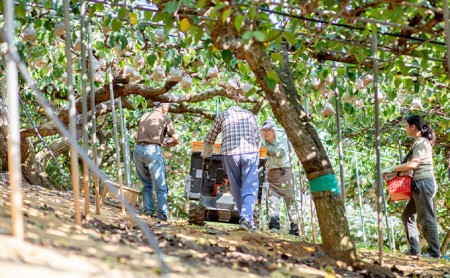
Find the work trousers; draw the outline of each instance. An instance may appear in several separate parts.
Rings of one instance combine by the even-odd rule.
[[[419,235],[416,220],[416,214],[417,216],[417,220],[422,228],[424,236],[428,243],[427,253],[432,257],[439,258],[440,255],[438,229],[435,198],[437,186],[434,178],[426,178],[418,180],[412,182],[412,197],[406,206],[402,214],[402,220],[405,227],[407,238],[410,248],[410,254],[415,255],[420,254]]]
[[[240,214],[241,219],[246,219],[249,223],[253,223],[253,216],[255,205],[257,200],[259,184],[257,164],[258,162],[258,153],[253,153],[230,155],[222,155],[223,165],[228,177],[232,195],[236,204],[236,206]]]
[[[281,199],[284,199],[288,213],[289,219],[291,223],[296,223],[296,211],[293,202],[295,198],[292,169],[290,168],[278,168],[276,169],[271,169],[268,171],[267,180],[269,184],[268,197],[268,206],[269,204],[268,213],[270,218],[274,217],[279,218],[280,213],[280,209]]]

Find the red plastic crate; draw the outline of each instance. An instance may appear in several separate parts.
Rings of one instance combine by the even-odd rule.
[[[391,201],[395,201],[404,200],[410,199],[412,195],[411,192],[411,188],[412,178],[408,176],[398,176],[391,180],[387,181],[387,185]]]

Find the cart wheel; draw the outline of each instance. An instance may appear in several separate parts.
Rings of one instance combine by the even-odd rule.
[[[205,223],[206,209],[202,206],[195,203],[191,203],[189,209],[189,218],[188,222],[191,224],[200,225],[204,225]]]
[[[231,215],[231,211],[219,211],[219,219],[217,219],[221,222],[230,222]]]

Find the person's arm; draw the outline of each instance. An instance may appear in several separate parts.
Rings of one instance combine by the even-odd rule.
[[[222,130],[222,114],[218,115],[220,116],[217,116],[211,129],[208,133],[204,141],[203,148],[201,155],[204,158],[210,157],[212,155],[213,149],[214,144],[218,135]]]
[[[284,157],[287,153],[288,151],[288,147],[286,138],[283,137],[281,133],[277,133],[276,144],[268,144],[267,151],[267,155],[268,155],[275,158],[280,158]]]
[[[411,170],[415,170],[419,165],[421,161],[421,158],[419,157],[413,157],[412,160],[406,163],[392,167],[392,171],[390,172],[402,172]]]

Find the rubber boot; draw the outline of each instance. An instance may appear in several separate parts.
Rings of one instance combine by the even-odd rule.
[[[290,229],[289,234],[297,236],[299,235],[298,225],[292,222],[290,224]]]
[[[270,219],[269,226],[269,230],[275,231],[273,232],[279,231],[280,227],[279,217],[271,217]]]

